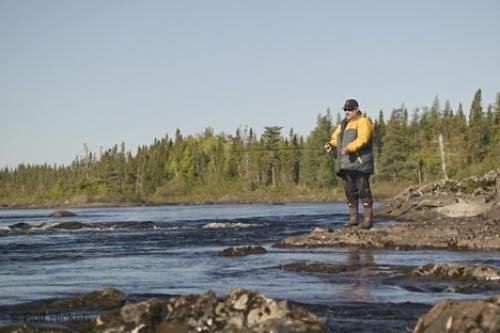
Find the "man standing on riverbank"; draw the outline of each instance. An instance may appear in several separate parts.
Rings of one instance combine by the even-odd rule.
[[[358,204],[361,199],[364,210],[364,217],[360,227],[364,229],[370,229],[373,225],[373,201],[370,187],[369,178],[374,172],[374,165],[372,148],[373,134],[373,125],[361,112],[357,101],[353,99],[348,99],[345,103],[343,108],[346,116],[334,131],[329,142],[325,144],[324,148],[329,153],[333,151],[336,156],[335,167],[336,174],[342,178],[346,197],[350,212],[350,218],[344,227],[352,227],[358,225]]]

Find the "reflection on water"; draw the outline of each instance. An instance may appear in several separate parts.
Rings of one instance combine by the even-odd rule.
[[[365,249],[361,250],[354,248],[356,249],[349,249],[347,252],[347,264],[355,269],[357,266],[358,277],[351,288],[346,289],[346,298],[355,301],[363,302],[367,302],[374,301],[374,299],[370,294],[369,274],[370,270],[374,263],[374,257],[371,250],[367,250]]]
[[[351,266],[356,266],[362,267],[369,270],[372,265],[374,265],[374,257],[371,249],[362,249],[352,248],[347,251],[347,264]]]

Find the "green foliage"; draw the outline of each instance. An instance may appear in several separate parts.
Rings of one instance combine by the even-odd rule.
[[[395,183],[407,177],[407,173],[411,161],[408,160],[409,146],[409,137],[407,127],[407,115],[406,108],[402,107],[398,109],[394,109],[388,122],[382,142],[383,148],[381,152],[379,167],[379,177],[384,180],[389,180]]]
[[[305,138],[291,130],[286,137],[282,135],[280,126],[266,127],[260,138],[252,128],[238,129],[233,135],[217,134],[209,127],[202,134],[183,136],[178,129],[172,139],[167,136],[155,140],[151,145],[138,147],[135,154],[127,150],[123,143],[100,152],[99,157],[84,145],[84,153],[67,166],[21,164],[12,169],[0,169],[0,204],[7,205],[17,204],[22,205],[34,204],[52,205],[61,204],[84,205],[95,203],[119,203],[199,201],[243,201],[258,202],[280,200],[321,200],[342,199],[341,185],[334,173],[334,159],[323,151],[324,144],[329,141],[334,128],[342,120],[339,113],[335,125],[328,109],[325,114],[317,116],[315,129]],[[374,192],[382,196],[389,196],[402,187],[443,178],[437,138],[443,134],[448,175],[452,177],[466,177],[500,166],[500,92],[496,97],[495,104],[482,108],[481,89],[475,93],[467,121],[461,103],[455,112],[447,100],[441,108],[437,95],[430,107],[415,110],[409,121],[407,109],[403,106],[394,110],[386,122],[382,110],[374,122],[374,151],[376,170],[373,180]]]
[[[317,119],[316,126],[306,140],[304,150],[301,166],[301,174],[302,184],[314,187],[330,187],[336,185],[336,179],[333,172],[334,168],[334,162],[332,158],[324,152],[322,148],[326,142],[330,141],[331,135],[334,129],[332,123],[330,111],[328,109],[325,115],[318,115]]]

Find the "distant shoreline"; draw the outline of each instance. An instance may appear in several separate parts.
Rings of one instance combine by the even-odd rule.
[[[113,203],[94,203],[78,205],[38,205],[34,204],[20,205],[0,206],[0,210],[31,209],[68,209],[91,208],[114,208],[137,207],[162,206],[188,206],[211,205],[256,205],[260,204],[267,205],[283,205],[288,204],[311,203],[342,203],[344,200],[335,199],[330,200],[291,200],[269,201],[244,201],[246,200],[238,201],[195,201],[191,202],[187,201],[171,202],[132,203],[117,204]],[[380,202],[384,200],[376,200]]]
[[[156,196],[147,197],[136,201],[117,198],[112,196],[72,195],[56,199],[23,197],[17,198],[4,198],[0,203],[0,210],[21,209],[60,209],[83,208],[124,207],[156,206],[223,205],[256,204],[264,204],[277,205],[293,203],[340,203],[345,202],[344,191],[341,187],[323,188],[308,188],[293,187],[289,188],[270,188],[262,190],[252,191],[211,189],[201,188],[197,191],[163,198]],[[409,185],[405,183],[395,185],[383,183],[372,186],[372,192],[375,199],[381,201],[391,198],[401,190]]]

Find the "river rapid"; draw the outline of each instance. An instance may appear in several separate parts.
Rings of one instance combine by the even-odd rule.
[[[413,267],[429,263],[453,263],[482,264],[500,267],[499,252],[482,252],[367,250],[347,248],[309,249],[290,249],[272,248],[273,243],[287,236],[309,232],[315,227],[340,229],[347,218],[347,208],[341,203],[326,204],[242,205],[187,205],[69,209],[78,216],[61,218],[48,217],[52,210],[44,209],[0,210],[0,306],[5,307],[55,297],[65,297],[106,287],[115,287],[125,292],[131,301],[151,296],[164,297],[175,295],[197,294],[212,290],[220,297],[236,286],[263,292],[268,297],[307,304],[320,315],[328,319],[339,315],[333,309],[354,307],[353,318],[357,310],[369,311],[383,304],[397,308],[399,304],[420,304],[418,314],[443,298],[463,299],[482,298],[500,291],[481,288],[460,292],[448,282],[435,282],[430,285],[415,281],[392,279],[392,266]],[[312,273],[283,271],[279,266],[291,263],[322,263],[348,265],[367,264],[377,269],[331,273]],[[221,257],[216,254],[228,246],[263,245],[268,253],[241,257]],[[404,327],[410,331],[416,319],[412,317],[393,329]],[[399,223],[388,219],[375,219],[376,226]],[[4,319],[0,324],[8,324]]]

